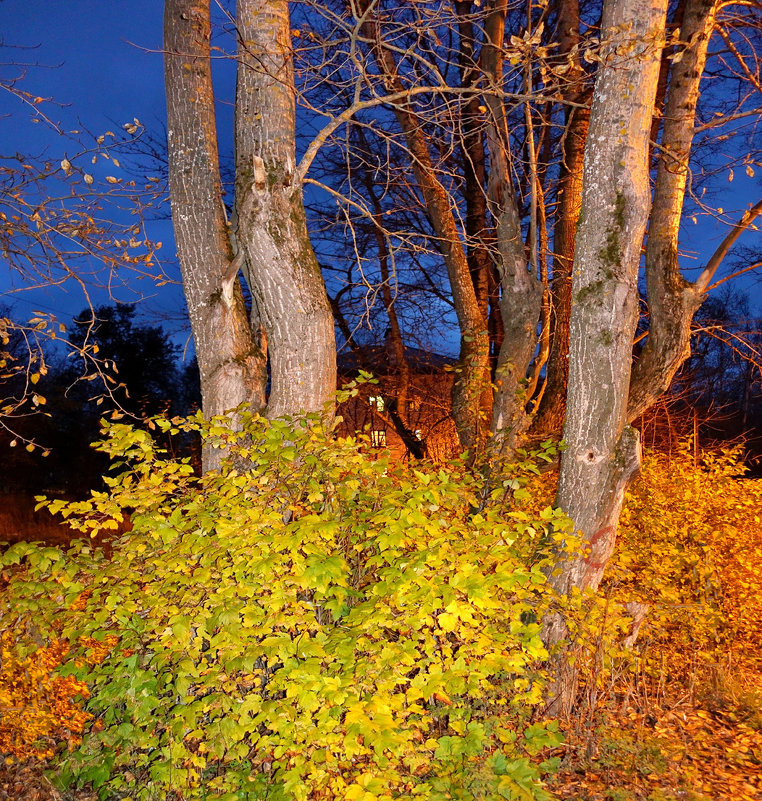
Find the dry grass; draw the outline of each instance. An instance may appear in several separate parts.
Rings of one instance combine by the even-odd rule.
[[[35,501],[33,497],[16,494],[1,494],[0,499],[0,542],[14,543],[22,541],[40,541],[49,545],[66,546],[76,534],[59,518],[55,518],[45,509],[34,512]]]
[[[62,518],[53,516],[45,507],[35,512],[36,501],[33,496],[14,494],[0,493],[0,550],[3,543],[13,544],[19,542],[41,542],[49,546],[67,547],[72,540],[82,536],[81,532],[72,530]],[[94,542],[104,544],[103,537],[97,537]]]

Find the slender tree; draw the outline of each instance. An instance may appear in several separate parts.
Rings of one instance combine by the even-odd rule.
[[[659,62],[666,31],[662,1],[612,0],[604,5],[604,36],[585,152],[582,203],[574,260],[571,308],[569,386],[564,434],[568,447],[562,458],[557,501],[581,530],[590,548],[585,555],[563,561],[554,574],[554,583],[560,591],[597,587],[613,548],[624,491],[639,465],[638,433],[628,425],[659,399],[690,352],[691,324],[717,267],[737,239],[762,210],[762,201],[751,208],[731,230],[694,283],[682,278],[678,255],[678,236],[684,203],[700,82],[716,14],[716,4],[707,0],[686,0],[683,11],[680,49],[672,56],[654,193],[647,180],[652,148],[649,139],[660,75]],[[633,366],[632,347],[638,314],[638,278],[646,221],[648,225],[645,258],[649,315],[646,344]]]
[[[559,55],[567,60],[568,68],[562,76],[562,93],[568,104],[564,110],[564,127],[560,145],[561,149],[557,193],[557,205],[553,235],[553,271],[550,292],[552,314],[551,339],[544,390],[533,425],[534,432],[542,436],[559,432],[563,425],[568,379],[569,323],[571,304],[572,271],[577,225],[580,210],[582,189],[584,149],[588,131],[590,112],[590,86],[588,77],[583,69],[580,49],[583,39],[580,29],[580,10],[578,0],[560,0],[556,3]]]
[[[673,63],[664,113],[664,123],[646,245],[646,274],[649,314],[648,340],[634,368],[627,418],[632,421],[648,409],[669,386],[677,370],[690,354],[691,323],[722,260],[740,235],[762,211],[762,200],[757,203],[728,234],[695,282],[686,281],[681,272],[678,251],[678,240],[685,199],[701,81],[704,71],[709,43],[716,22],[717,0],[686,0],[680,37],[686,42],[680,59]]]

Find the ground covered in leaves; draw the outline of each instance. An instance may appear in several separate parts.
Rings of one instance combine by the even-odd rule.
[[[684,703],[669,709],[654,709],[645,715],[630,709],[603,716],[602,722],[587,732],[570,727],[564,747],[556,751],[563,758],[561,770],[550,785],[557,798],[578,801],[705,801],[711,799],[732,799],[738,801],[759,801],[762,797],[762,731],[733,711],[710,711]]]

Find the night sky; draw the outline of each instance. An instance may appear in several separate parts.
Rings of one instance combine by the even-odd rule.
[[[52,101],[40,104],[40,110],[65,131],[81,130],[77,138],[86,143],[107,130],[119,131],[136,117],[148,129],[160,133],[165,111],[161,48],[163,3],[158,0],[110,0],[101,3],[90,0],[1,0],[0,5],[0,28],[4,42],[2,76],[7,79],[26,73],[18,87]],[[6,92],[0,92],[0,155],[19,153],[56,160],[77,151],[76,141],[58,133],[44,121],[32,123],[32,111]],[[25,317],[34,308],[57,312],[63,319],[82,310],[87,301],[71,284],[66,290],[9,291],[9,276],[3,273],[0,277],[0,304],[11,308],[14,316]],[[133,283],[134,293],[123,288],[115,293],[116,299],[127,303],[148,296],[147,309],[153,317],[165,313],[175,321],[182,317],[184,305],[180,289],[156,289],[145,282]],[[165,242],[162,255],[170,256],[173,249],[170,223],[165,221],[151,225],[151,238]],[[94,292],[94,303],[110,302],[108,292]],[[130,178],[125,168],[117,176]],[[123,167],[130,161],[119,154]]]

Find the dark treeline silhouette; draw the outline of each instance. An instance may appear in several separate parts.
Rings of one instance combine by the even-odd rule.
[[[201,405],[196,362],[180,363],[179,350],[161,326],[148,325],[137,321],[135,305],[109,305],[85,310],[75,317],[69,333],[69,341],[73,347],[68,353],[51,356],[46,374],[39,378],[36,388],[45,401],[36,408],[27,406],[23,415],[13,420],[12,434],[4,430],[0,435],[3,458],[0,491],[12,493],[80,496],[102,485],[101,477],[108,469],[108,459],[90,446],[100,438],[101,419],[121,415],[124,421],[139,424],[147,417],[158,414],[188,414]],[[0,393],[4,399],[19,394],[21,384],[29,379],[22,370],[0,383]],[[163,446],[193,452],[192,442],[167,441]]]
[[[52,357],[47,371],[36,386],[46,403],[14,420],[13,433],[1,432],[2,464],[0,491],[8,493],[80,496],[102,485],[101,476],[109,470],[106,458],[90,446],[99,439],[101,420],[116,414],[126,421],[141,424],[144,419],[155,414],[184,415],[200,408],[198,369],[195,359],[182,363],[179,350],[162,327],[139,322],[134,305],[110,305],[85,310],[75,317],[69,339],[75,349]],[[742,441],[746,444],[747,464],[754,475],[762,469],[762,387],[755,352],[759,350],[760,336],[751,320],[746,296],[727,293],[710,299],[697,316],[692,357],[684,364],[671,391],[639,421],[646,446],[669,452],[685,437],[698,435],[700,448]],[[22,372],[0,382],[2,398],[13,397],[28,377]],[[195,443],[173,440],[161,444],[199,459]],[[22,343],[10,342],[10,351],[23,349]],[[37,445],[31,453],[26,447],[25,437]]]

